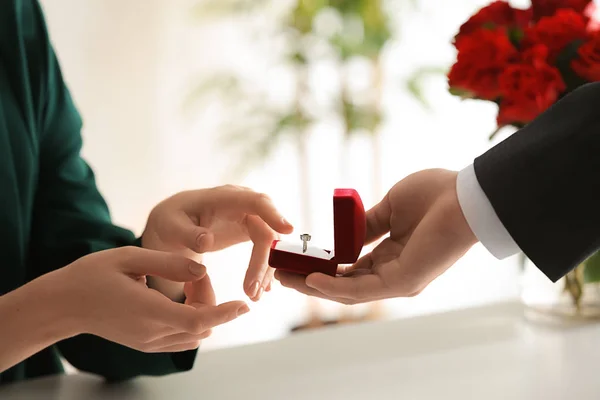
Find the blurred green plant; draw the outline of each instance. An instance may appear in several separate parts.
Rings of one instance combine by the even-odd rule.
[[[220,101],[228,105],[228,117],[221,129],[222,144],[239,150],[238,165],[232,169],[234,176],[238,176],[257,163],[264,161],[279,144],[280,140],[287,137],[294,137],[301,151],[305,134],[321,117],[319,113],[331,115],[331,111],[343,121],[345,138],[359,132],[372,134],[374,143],[379,143],[378,135],[384,119],[381,103],[384,82],[381,59],[387,45],[399,37],[385,7],[387,3],[402,3],[407,11],[416,11],[418,0],[301,0],[297,0],[282,10],[279,20],[274,24],[275,30],[267,35],[283,37],[286,44],[279,63],[294,72],[296,82],[295,101],[285,105],[269,103],[263,88],[254,87],[227,73],[211,77],[192,88],[186,100],[186,108],[193,109],[208,99]],[[314,42],[324,42],[337,58],[340,71],[340,92],[332,106],[332,110],[316,110],[311,99],[313,94],[307,84],[307,76],[312,62],[311,53]],[[195,4],[190,15],[198,22],[233,16],[245,16],[263,12],[265,8],[282,4],[274,0],[206,0]],[[342,71],[349,61],[356,58],[362,58],[372,64],[373,80],[368,102],[357,101],[349,94],[347,77]],[[442,69],[427,66],[419,69],[404,82],[403,88],[425,107],[429,106],[423,93],[421,83],[431,75],[445,73]],[[316,21],[326,13],[330,13],[339,22],[337,28],[323,37],[315,30]]]

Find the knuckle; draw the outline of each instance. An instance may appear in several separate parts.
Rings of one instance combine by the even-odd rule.
[[[152,332],[146,332],[142,334],[141,334],[138,341],[142,344],[147,344],[154,341],[155,340],[161,336],[157,334]]]
[[[257,203],[261,203],[272,202],[272,200],[270,196],[264,193],[257,193],[256,195],[256,199]]]
[[[237,313],[235,312],[230,312],[222,315],[222,316],[215,325],[222,325],[234,320],[237,318]]]
[[[140,249],[134,246],[126,246],[118,249],[121,259],[121,261],[125,264],[129,264],[135,261],[135,260],[140,254]]]
[[[168,271],[170,270],[172,265],[174,266],[179,265],[175,262],[179,260],[179,259],[177,255],[173,254],[164,254],[159,261],[160,266],[162,271]]]
[[[415,285],[407,290],[405,297],[415,297],[424,291],[424,289],[428,285],[420,283],[422,284]]]
[[[204,339],[205,339],[211,336],[213,332],[212,333],[212,329],[208,329],[199,336],[199,340]]]
[[[196,334],[200,334],[206,331],[207,327],[205,321],[201,318],[194,318],[190,323],[190,331],[196,333]]]
[[[138,254],[139,248],[138,248],[134,246],[124,246],[126,247],[122,247],[121,250],[124,256],[128,258],[130,257],[134,257]]]
[[[226,184],[219,187],[218,188],[218,189],[230,191],[235,191],[239,190],[238,186],[231,184]]]
[[[147,353],[152,351],[152,347],[149,343],[141,342],[143,343],[139,343],[134,347],[138,348],[136,349],[142,352],[146,352]]]

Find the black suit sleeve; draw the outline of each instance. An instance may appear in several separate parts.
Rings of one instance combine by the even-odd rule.
[[[600,248],[600,83],[592,83],[580,87],[562,99],[531,123],[475,160],[474,165],[477,178],[498,216],[517,244],[540,270],[553,281],[557,281]]]

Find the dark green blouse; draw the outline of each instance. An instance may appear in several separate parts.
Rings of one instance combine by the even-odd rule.
[[[106,203],[97,189],[92,171],[80,156],[82,122],[63,80],[56,57],[49,40],[41,7],[36,0],[0,0],[0,253],[0,296],[43,274],[64,266],[89,253],[110,248],[137,243],[133,233],[112,225]],[[140,375],[161,375],[191,369],[196,355],[195,351],[175,354],[144,354],[90,335],[82,335],[64,341],[46,349],[0,375],[0,383],[4,383],[62,372],[58,356],[62,355],[78,369],[101,375],[111,380],[127,379]],[[6,321],[0,315],[0,324],[11,324]]]

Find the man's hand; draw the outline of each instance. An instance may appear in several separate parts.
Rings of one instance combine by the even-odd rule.
[[[307,277],[278,271],[274,275],[284,286],[295,289],[303,293],[347,304],[354,304],[396,297],[408,297],[417,295],[433,280],[444,272],[466,253],[477,241],[462,213],[456,191],[457,172],[436,169],[422,171],[409,176],[395,185],[380,203],[367,212],[367,245],[390,233],[371,253],[364,256],[353,265],[340,270],[336,278],[315,272]]]
[[[241,187],[229,185],[215,188],[183,192],[173,196],[158,204],[150,214],[146,228],[142,237],[142,246],[146,248],[179,253],[196,260],[199,254],[220,250],[236,244],[251,240],[254,244],[244,283],[245,292],[253,300],[258,300],[264,291],[269,291],[274,271],[268,266],[268,258],[271,244],[277,237],[277,233],[288,234],[293,231],[292,225],[283,218],[267,195]],[[182,290],[181,285],[175,285],[161,280],[151,285],[170,297]]]

